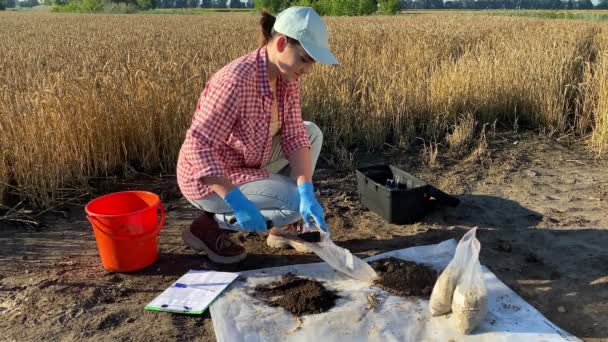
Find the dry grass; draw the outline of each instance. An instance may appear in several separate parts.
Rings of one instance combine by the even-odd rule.
[[[598,155],[604,155],[608,150],[608,38],[604,35],[599,39],[598,44],[600,47],[601,54],[599,54],[596,68],[597,72],[593,76],[589,82],[592,85],[594,97],[589,110],[593,115],[593,130],[590,141],[592,149],[596,151]]]
[[[248,14],[223,14],[199,16],[133,15],[97,15],[9,13],[0,15],[0,40],[5,48],[0,49],[0,184],[11,183],[21,195],[41,206],[55,201],[59,189],[70,183],[86,188],[89,177],[122,174],[132,169],[173,172],[179,149],[199,94],[209,76],[224,64],[255,48],[256,16]],[[605,24],[495,17],[429,16],[419,17],[330,18],[331,44],[342,64],[340,68],[318,67],[303,83],[303,106],[306,118],[317,122],[326,133],[326,155],[338,166],[353,166],[353,150],[380,148],[385,142],[403,147],[417,137],[444,137],[466,112],[480,122],[519,122],[557,132],[574,131],[579,134],[591,134],[591,145],[597,152],[605,152],[608,141],[608,63]]]
[[[8,169],[5,155],[5,151],[0,151],[0,205],[4,202],[3,197],[4,199],[6,185],[8,182]],[[0,145],[0,146],[4,146],[5,145]]]
[[[484,124],[482,128],[475,148],[470,155],[465,159],[469,162],[477,163],[478,162],[483,164],[484,160],[490,157],[487,141],[486,134],[486,130],[487,124]]]
[[[454,126],[452,132],[447,134],[446,138],[449,148],[457,152],[466,149],[469,145],[474,136],[475,132],[476,122],[474,117],[471,113],[467,113],[462,116]]]
[[[423,144],[422,155],[422,160],[425,165],[432,169],[438,167],[439,143],[430,141],[428,145],[425,143]]]

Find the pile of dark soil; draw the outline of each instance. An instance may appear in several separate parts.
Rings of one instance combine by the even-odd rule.
[[[380,259],[370,263],[379,276],[375,283],[385,290],[395,295],[402,296],[414,296],[429,297],[437,278],[437,272],[429,266],[399,259],[391,256],[390,258]]]
[[[288,311],[297,316],[320,313],[327,311],[333,307],[338,296],[333,292],[327,289],[319,282],[311,279],[297,277],[292,274],[287,274],[279,281],[264,285],[260,285],[255,288],[254,296],[271,306],[280,307]]]

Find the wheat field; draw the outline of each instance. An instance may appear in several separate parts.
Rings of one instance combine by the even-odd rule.
[[[87,187],[90,178],[126,174],[132,170],[174,173],[177,155],[199,95],[207,79],[224,64],[256,48],[256,15],[247,13],[196,16],[146,15],[93,15],[29,13],[0,13],[0,194],[12,193],[38,206],[49,206],[66,187]],[[469,116],[482,123],[498,121],[509,125],[515,122],[549,133],[573,133],[587,139],[589,148],[599,155],[608,151],[608,51],[607,24],[588,22],[481,16],[469,17],[435,14],[422,16],[327,18],[331,48],[342,63],[340,67],[315,66],[314,72],[303,80],[303,109],[306,119],[316,121],[326,134],[325,152],[329,160],[342,167],[352,166],[352,150],[380,148],[384,143],[404,147],[418,137],[439,140],[453,138],[453,125]]]

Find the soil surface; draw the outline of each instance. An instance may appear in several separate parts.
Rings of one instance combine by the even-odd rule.
[[[389,224],[360,205],[354,172],[337,172],[321,159],[315,175],[315,181],[335,243],[362,257],[418,245],[437,243],[450,238],[459,238],[470,228],[477,227],[481,248],[480,262],[491,269],[502,281],[557,325],[587,341],[608,341],[608,248],[608,160],[594,158],[581,143],[565,137],[540,137],[535,133],[488,133],[488,155],[481,158],[472,154],[452,156],[440,149],[438,164],[432,168],[420,164],[420,145],[405,149],[390,147],[367,157],[355,156],[360,165],[370,162],[390,162],[461,200],[458,207],[439,208],[416,224],[404,225]],[[119,184],[120,188],[152,190],[161,195],[167,211],[166,224],[159,236],[159,260],[143,271],[126,274],[106,272],[101,266],[91,228],[84,215],[83,203],[57,206],[38,217],[47,224],[35,229],[0,222],[0,339],[8,341],[79,341],[84,340],[107,341],[159,340],[184,341],[215,341],[211,315],[183,315],[143,310],[144,306],[190,269],[237,271],[320,261],[315,255],[269,248],[265,242],[266,235],[236,233],[232,237],[247,248],[248,257],[239,265],[227,266],[213,264],[206,256],[185,246],[181,239],[181,233],[199,213],[177,192],[175,177],[141,176],[141,181]],[[508,303],[504,309],[519,310]]]
[[[325,312],[332,308],[335,304],[335,300],[339,298],[334,291],[326,289],[323,284],[313,279],[309,279],[297,277],[291,274],[287,274],[279,281],[265,285],[257,286],[255,289],[254,296],[271,306],[280,307],[290,312],[296,316],[300,316]]]
[[[375,283],[385,290],[397,296],[419,296],[427,298],[431,296],[430,295],[437,279],[437,272],[429,266],[399,259],[392,257],[389,258],[376,260],[370,263],[379,276]]]

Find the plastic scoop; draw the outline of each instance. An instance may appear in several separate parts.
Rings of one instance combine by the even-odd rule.
[[[329,234],[321,231],[317,231],[320,237],[320,242],[316,243],[306,243],[307,246],[320,258],[333,268],[338,271],[352,278],[367,282],[373,282],[378,276],[374,269],[366,262],[352,254],[349,250],[338,246],[332,242]]]
[[[378,276],[374,269],[366,262],[355,256],[347,249],[335,245],[331,239],[329,233],[325,233],[318,226],[315,230],[308,230],[297,235],[289,234],[282,235],[283,237],[304,243],[320,258],[333,268],[338,271],[352,278],[367,282],[373,282]],[[236,218],[229,219],[230,224],[237,223]],[[270,229],[273,225],[272,221],[267,221],[267,225]]]
[[[306,231],[297,235],[291,234],[281,235],[286,238],[306,244],[316,255],[334,269],[352,278],[370,283],[378,277],[374,269],[366,262],[355,256],[347,249],[338,246],[330,239],[330,234],[322,231],[317,225],[315,230],[306,227]]]

